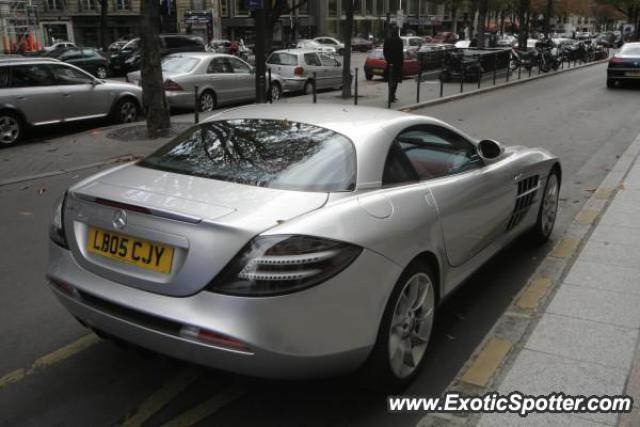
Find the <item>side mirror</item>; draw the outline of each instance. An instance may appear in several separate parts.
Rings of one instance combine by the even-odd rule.
[[[256,72],[256,71],[255,67],[251,67],[250,70],[250,74],[255,74]]]
[[[97,79],[94,79],[90,81],[90,84],[94,87],[102,83]]]
[[[494,162],[500,158],[504,152],[504,148],[499,142],[492,140],[487,139],[479,142],[477,146],[477,150],[478,154],[486,163],[490,163]]]

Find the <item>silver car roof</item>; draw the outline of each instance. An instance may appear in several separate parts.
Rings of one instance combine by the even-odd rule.
[[[37,64],[38,63],[48,63],[53,62],[57,63],[62,61],[54,58],[42,57],[33,58],[27,57],[14,57],[4,58],[0,57],[0,65],[10,64],[15,63],[26,63],[28,64],[33,63]]]
[[[294,48],[290,49],[285,49],[277,50],[271,53],[288,53],[292,54],[297,55],[308,53],[319,53],[319,51],[314,49],[306,48]]]

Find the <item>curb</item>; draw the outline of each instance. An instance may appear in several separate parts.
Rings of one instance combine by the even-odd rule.
[[[605,59],[591,62],[570,68],[542,74],[517,80],[512,80],[502,83],[467,92],[451,95],[444,97],[418,103],[398,108],[398,111],[409,112],[426,107],[450,102],[470,96],[477,95],[533,81],[557,75],[564,73],[589,67],[605,63],[609,61],[609,57]]]
[[[511,304],[478,346],[444,392],[455,392],[467,395],[480,395],[496,390],[504,378],[540,319],[541,315],[572,266],[574,261],[609,205],[621,187],[625,178],[640,155],[640,135],[638,135],[624,153],[574,219],[552,250],[542,261],[529,280],[527,284],[514,298]],[[465,413],[460,415],[442,414],[428,414],[418,422],[418,427],[445,426],[475,426],[482,414],[474,413]],[[640,370],[640,362],[636,362],[636,369]]]

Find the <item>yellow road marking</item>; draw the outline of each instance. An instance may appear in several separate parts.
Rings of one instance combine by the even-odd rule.
[[[189,368],[180,372],[172,379],[166,383],[139,405],[138,409],[134,415],[126,419],[122,426],[125,427],[136,427],[140,426],[155,414],[167,405],[192,383],[196,380],[200,372],[194,368]]]
[[[579,213],[576,218],[577,222],[584,225],[589,225],[593,223],[598,216],[599,215],[599,211],[594,210],[590,209],[586,209]]]
[[[517,306],[524,309],[535,309],[546,293],[553,282],[550,278],[544,277],[534,279],[528,286],[519,298],[517,302]]]
[[[101,341],[100,338],[93,334],[89,334],[84,336],[68,345],[37,359],[28,369],[20,368],[5,375],[0,378],[0,390],[10,384],[18,382],[37,371],[38,371],[63,361],[83,351]]]
[[[512,343],[508,340],[497,338],[492,338],[482,350],[471,366],[461,378],[462,381],[476,386],[485,387],[494,373],[508,353],[512,347]]]
[[[185,412],[163,425],[162,427],[189,427],[196,424],[205,419],[223,407],[245,394],[245,390],[239,386],[233,386],[228,389],[215,395],[206,401]]]
[[[609,188],[600,188],[593,194],[595,194],[595,198],[599,200],[607,200],[610,196],[613,191],[613,189]]]
[[[578,244],[578,240],[572,239],[565,239],[560,241],[558,245],[553,250],[550,255],[554,257],[561,258],[568,258],[574,253],[577,248]]]

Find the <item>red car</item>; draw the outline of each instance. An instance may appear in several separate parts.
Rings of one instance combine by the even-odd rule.
[[[387,64],[383,54],[383,48],[375,48],[368,53],[364,68],[365,76],[367,80],[371,80],[375,76],[381,76],[385,81],[387,78]],[[421,71],[421,65],[414,52],[412,51],[404,50],[403,77],[408,77],[416,75]]]

